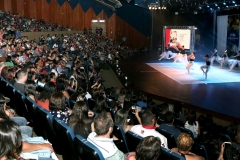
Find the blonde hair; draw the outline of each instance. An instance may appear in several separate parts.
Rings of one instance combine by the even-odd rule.
[[[178,136],[177,141],[177,148],[181,151],[189,151],[191,148],[194,142],[192,138],[189,134],[185,133],[182,133]]]

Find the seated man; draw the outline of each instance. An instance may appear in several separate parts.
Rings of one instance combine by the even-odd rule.
[[[180,155],[186,159],[187,160],[205,160],[204,158],[195,154],[191,152],[190,151],[194,142],[192,138],[189,134],[185,133],[181,133],[177,139],[177,148],[172,148],[171,150],[176,153]]]
[[[168,148],[167,141],[166,137],[165,137],[155,130],[156,128],[156,118],[154,114],[151,111],[147,110],[146,110],[142,113],[141,118],[141,125],[136,125],[131,128],[131,131],[137,134],[142,137],[152,136],[159,137],[161,141],[161,146],[167,148]]]
[[[172,134],[173,134],[174,137],[177,143],[177,138],[181,133],[181,131],[173,125],[174,121],[174,114],[172,112],[168,111],[165,115],[165,123],[162,123],[159,128],[162,129],[163,129]]]
[[[21,70],[17,72],[16,78],[16,82],[14,84],[14,88],[15,86],[17,90],[18,89],[20,92],[25,93],[25,88],[24,90],[25,84],[26,80],[27,82],[28,75],[27,71]]]
[[[93,132],[89,134],[87,140],[98,148],[101,152],[105,160],[125,160],[125,155],[118,149],[114,143],[112,138],[110,138],[111,132],[112,134],[114,123],[110,116],[109,118],[108,113],[102,112],[95,117],[93,123],[94,127],[92,127]]]

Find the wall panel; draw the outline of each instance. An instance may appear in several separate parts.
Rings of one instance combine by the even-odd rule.
[[[0,10],[3,10],[1,11],[5,10],[4,7],[4,0],[0,0]]]
[[[4,0],[4,11],[12,13],[12,7],[11,0]]]
[[[12,14],[17,14],[17,1],[15,0],[8,0],[12,2],[11,3],[12,7],[11,6],[12,10]]]
[[[15,1],[17,5],[16,4],[17,8],[17,13],[22,16],[24,15],[24,0],[17,0]]]

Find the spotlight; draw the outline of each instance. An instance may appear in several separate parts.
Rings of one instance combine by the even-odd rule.
[[[232,1],[232,3],[235,3],[235,1]]]
[[[223,4],[224,5],[226,5],[225,1]]]
[[[197,14],[199,12],[195,11],[194,10],[194,14]]]
[[[127,76],[125,76],[125,80],[127,80]]]
[[[153,7],[149,6],[149,10],[153,9],[151,8]]]
[[[228,6],[225,7],[228,8]]]
[[[215,6],[218,6],[216,3]]]
[[[178,15],[178,12],[175,12],[175,15]]]
[[[200,5],[199,8],[200,9],[202,9]]]
[[[209,4],[207,7],[209,8]]]

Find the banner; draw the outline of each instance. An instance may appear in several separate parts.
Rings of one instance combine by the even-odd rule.
[[[227,48],[226,48],[228,51],[228,56],[234,55],[234,54],[238,52],[239,42],[239,15],[234,15],[232,16],[228,16],[228,20],[227,37]]]
[[[172,48],[181,48],[181,46],[184,46],[185,49],[190,49],[191,34],[191,30],[189,29],[170,29],[168,27],[165,31],[165,47]]]

